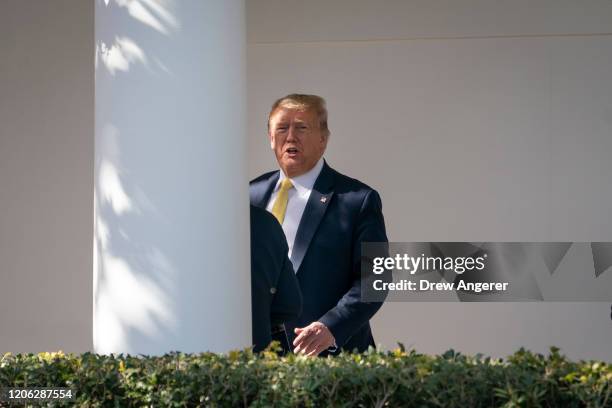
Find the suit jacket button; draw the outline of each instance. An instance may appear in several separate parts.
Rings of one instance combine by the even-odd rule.
[[[276,288],[275,287],[271,287],[270,289],[270,293],[273,294],[277,293],[276,292]]]

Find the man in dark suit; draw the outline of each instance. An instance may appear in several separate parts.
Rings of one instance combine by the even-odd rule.
[[[253,180],[250,185],[251,204],[272,212],[281,224],[287,238],[290,258],[297,275],[304,301],[303,312],[298,318],[288,321],[286,325],[295,352],[310,355],[338,354],[341,349],[363,351],[374,344],[369,321],[381,306],[381,302],[361,302],[361,242],[387,242],[381,201],[377,192],[361,182],[341,174],[328,166],[322,157],[329,137],[326,106],[323,98],[313,95],[292,94],[278,100],[273,105],[269,116],[268,130],[271,147],[275,154],[280,170],[267,173]]]
[[[251,237],[251,274],[252,308],[252,327],[253,349],[257,352],[263,350],[273,339],[281,341],[281,345],[287,347],[288,343],[283,323],[288,320],[297,318],[301,314],[302,304],[302,296],[290,261],[287,255],[287,244],[282,230],[276,219],[267,211],[251,206],[250,215]]]

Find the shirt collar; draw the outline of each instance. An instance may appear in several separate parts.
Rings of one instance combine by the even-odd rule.
[[[307,172],[299,176],[290,179],[297,191],[300,195],[311,191],[323,167],[324,159],[320,158],[313,168]],[[280,176],[275,188],[277,191],[281,182],[287,177],[281,169],[280,171]]]

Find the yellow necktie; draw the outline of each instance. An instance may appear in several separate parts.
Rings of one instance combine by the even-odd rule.
[[[285,178],[282,182],[277,196],[272,208],[272,213],[277,219],[282,226],[285,215],[288,202],[288,192],[293,186],[289,178]]]

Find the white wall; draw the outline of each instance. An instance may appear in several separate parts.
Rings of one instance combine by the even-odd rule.
[[[348,0],[299,2],[275,0],[248,1],[248,84],[250,173],[253,177],[276,166],[264,136],[268,108],[276,98],[293,91],[319,94],[327,98],[332,136],[326,156],[332,166],[373,186],[381,193],[390,241],[612,241],[612,191],[609,187],[612,165],[612,2],[606,1],[384,1]],[[572,358],[595,358],[612,360],[610,303],[519,303],[475,304],[450,303],[386,303],[373,321],[376,339],[384,346],[393,348],[398,340],[422,352],[439,353],[451,347],[466,352],[504,356],[523,346],[543,353],[556,344]]]

